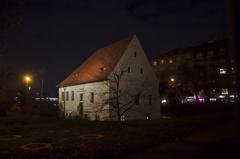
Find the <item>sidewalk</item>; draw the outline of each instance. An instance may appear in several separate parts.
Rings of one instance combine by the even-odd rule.
[[[219,153],[218,155],[220,156],[221,152],[218,152],[215,148],[210,146],[215,145],[221,144],[220,145],[224,146],[226,141],[229,139],[234,139],[234,137],[236,137],[235,123],[229,123],[223,125],[211,128],[194,134],[190,136],[179,139],[165,144],[160,145],[144,151],[125,157],[125,159],[139,159],[143,158],[152,159],[185,159],[206,158],[206,157],[211,150],[211,149],[215,150],[212,155],[213,157],[215,151]],[[221,148],[222,151],[224,151],[224,148]]]

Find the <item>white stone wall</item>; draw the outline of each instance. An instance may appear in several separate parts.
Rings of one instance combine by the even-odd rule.
[[[160,118],[160,107],[159,90],[158,92],[159,87],[159,83],[157,78],[145,54],[143,49],[140,44],[139,40],[138,40],[135,35],[123,56],[120,60],[116,67],[114,72],[119,72],[119,70],[126,70],[121,81],[121,86],[120,90],[126,94],[130,94],[130,96],[134,96],[136,94],[140,94],[140,105],[132,105],[132,108],[124,114],[127,118],[127,120],[141,119],[145,119],[146,114],[149,113],[151,118]],[[121,101],[127,103],[132,97],[125,96]],[[152,104],[149,104],[148,95],[152,95]],[[111,111],[111,116],[116,117],[116,113]],[[129,66],[131,71],[129,74],[127,71]],[[140,72],[141,68],[143,69],[143,73]],[[114,76],[113,73],[110,79]],[[136,51],[136,57],[134,56]]]
[[[98,116],[98,120],[108,120],[109,118],[109,106],[107,103],[107,101],[109,97],[109,90],[107,85],[107,81],[102,81],[100,82],[95,82],[78,85],[63,87],[59,88],[59,102],[62,107],[62,111],[64,112],[64,99],[62,99],[62,93],[65,89],[65,116],[69,118],[71,117],[73,118],[78,116],[79,118],[79,110],[77,109],[80,104],[80,94],[83,94],[83,102],[82,100],[83,106],[83,118],[87,118],[90,120],[96,120],[97,115]],[[92,104],[91,99],[91,92],[95,93],[94,94],[94,101]],[[73,92],[74,90],[74,100],[72,100],[71,95],[72,90]],[[69,93],[69,98],[70,99],[66,100],[66,95],[68,91]]]

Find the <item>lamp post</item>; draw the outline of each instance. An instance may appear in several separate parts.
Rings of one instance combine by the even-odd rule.
[[[31,105],[31,101],[30,90],[30,85],[29,87],[31,80],[32,82],[32,80],[31,76],[27,75],[25,75],[24,78],[24,82],[26,83],[26,87],[25,91],[24,95],[25,93],[23,103],[27,106]]]
[[[29,84],[32,80],[30,76],[28,75],[27,74],[24,78],[24,79],[26,83],[26,88],[30,90],[29,85]]]

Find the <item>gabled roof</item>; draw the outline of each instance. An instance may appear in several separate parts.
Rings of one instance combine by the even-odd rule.
[[[78,84],[94,82],[95,81],[99,81],[107,79],[111,72],[114,68],[124,53],[133,37],[132,35],[131,37],[124,39],[106,46],[97,50],[85,61],[78,67],[63,81],[58,85],[59,87]]]

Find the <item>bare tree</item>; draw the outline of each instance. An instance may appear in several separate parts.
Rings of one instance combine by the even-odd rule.
[[[105,98],[106,100],[102,102],[109,105],[109,110],[118,118],[116,119],[120,121],[122,116],[123,116],[129,111],[135,111],[139,112],[141,110],[138,110],[136,106],[139,104],[140,97],[146,96],[150,88],[151,90],[150,84],[146,78],[142,79],[130,78],[128,73],[132,70],[129,70],[128,64],[123,64],[125,65],[119,65],[115,68],[111,68],[109,65],[106,69],[110,69],[107,71],[111,71],[111,73],[106,84],[109,89],[109,98]],[[151,96],[152,99],[149,100],[153,100],[153,97]],[[101,105],[99,111],[101,111]]]
[[[205,70],[206,68],[202,65],[198,64],[192,65],[184,64],[179,67],[179,77],[181,81],[181,85],[182,89],[183,89],[189,92],[189,93],[193,93],[196,97],[196,102],[199,102],[198,95],[199,97],[199,91],[207,86],[205,86],[206,80],[206,75],[203,73],[207,72]]]

